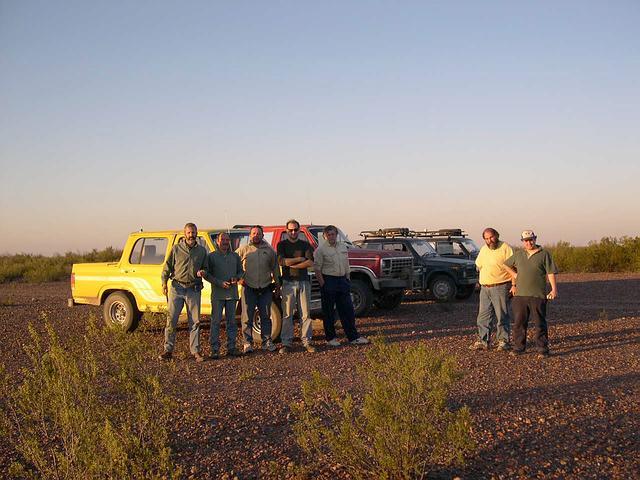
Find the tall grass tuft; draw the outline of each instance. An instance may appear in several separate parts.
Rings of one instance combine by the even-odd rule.
[[[562,241],[546,247],[551,253],[561,272],[585,273],[606,272],[640,272],[640,237],[626,237],[618,238],[606,237],[597,242],[590,242],[588,246],[583,247],[573,246],[569,243]]]
[[[42,336],[30,325],[31,342],[25,349],[31,365],[23,370],[16,386],[3,371],[1,386],[5,394],[0,401],[0,416],[3,434],[9,436],[20,459],[11,466],[11,475],[22,477],[68,479],[118,478],[172,478],[180,475],[180,471],[173,465],[168,440],[168,423],[172,400],[163,391],[157,376],[145,372],[142,366],[146,360],[148,349],[139,336],[112,330],[100,330],[92,319],[82,340],[76,345],[63,346],[48,320],[45,324],[46,335]]]
[[[0,284],[12,281],[22,281],[32,283],[37,283],[62,280],[68,279],[71,272],[71,268],[74,263],[93,262],[105,262],[116,261],[120,259],[122,251],[111,247],[99,251],[95,249],[90,252],[81,254],[69,252],[63,255],[48,256],[27,254],[7,255],[0,256]]]
[[[471,418],[468,408],[451,409],[446,405],[450,389],[460,377],[453,357],[428,349],[424,344],[412,345],[403,350],[396,344],[388,344],[377,338],[368,352],[365,363],[358,367],[357,372],[362,378],[365,393],[362,402],[357,402],[350,394],[342,395],[329,379],[315,371],[310,381],[303,382],[302,391],[303,401],[291,405],[296,417],[294,431],[298,444],[312,458],[320,457],[330,464],[341,464],[355,478],[406,479],[423,477],[436,466],[463,463],[465,454],[475,448],[471,435]]]

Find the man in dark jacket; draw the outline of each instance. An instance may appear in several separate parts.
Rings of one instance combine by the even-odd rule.
[[[200,330],[200,315],[202,280],[207,263],[207,249],[197,244],[197,226],[192,223],[187,223],[184,228],[184,237],[172,249],[162,271],[162,284],[163,292],[168,301],[168,311],[165,332],[164,352],[158,357],[165,361],[171,359],[175,344],[177,322],[182,309],[186,305],[188,320],[190,351],[196,361],[201,362],[205,359],[200,352],[199,334]],[[168,279],[172,279],[171,288],[167,287]]]

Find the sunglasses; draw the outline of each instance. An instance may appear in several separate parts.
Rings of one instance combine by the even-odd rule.
[[[292,229],[287,229],[287,231],[293,233],[299,231],[299,228],[296,228]]]
[[[530,239],[523,239],[522,242],[535,242],[536,239],[534,238]]]

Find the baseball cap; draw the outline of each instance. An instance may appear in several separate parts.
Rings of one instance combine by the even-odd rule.
[[[533,230],[523,230],[521,234],[521,240],[535,239],[537,238]]]

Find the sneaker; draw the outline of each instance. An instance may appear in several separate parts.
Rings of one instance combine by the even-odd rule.
[[[243,355],[236,349],[234,348],[232,349],[228,349],[227,352],[227,356],[231,356],[236,357]]]
[[[523,355],[526,352],[523,350],[517,350],[513,349],[515,350],[511,350],[510,355],[515,357]]]
[[[355,339],[351,341],[350,340],[350,344],[355,345],[365,345],[370,343],[370,342],[367,338],[363,337],[359,337]]]
[[[220,357],[219,353],[216,351],[212,351],[209,356],[210,359],[213,360],[219,359]]]
[[[317,351],[315,347],[310,344],[304,344],[304,347],[307,352],[312,353],[316,352]]]
[[[478,340],[470,346],[469,347],[470,350],[479,351],[484,350],[488,350],[489,346],[488,343]]]
[[[172,352],[166,351],[163,352],[163,353],[158,356],[158,359],[162,361],[168,361],[172,359]]]
[[[246,354],[250,354],[254,352],[252,345],[248,343],[247,343],[243,345],[243,353]]]
[[[332,347],[337,347],[341,346],[341,342],[336,338],[333,339],[327,342],[327,344]]]
[[[541,351],[543,352],[539,352],[537,356],[540,359],[545,359],[549,357],[550,356],[550,352],[548,351]]]
[[[279,350],[279,354],[286,354],[291,352],[291,347],[286,345],[283,345]]]
[[[509,351],[511,348],[510,342],[502,340],[498,343],[497,349],[501,351]]]
[[[199,363],[204,361],[205,359],[199,352],[195,352],[194,354],[193,352],[193,356],[195,360],[195,361]]]
[[[276,350],[276,346],[275,345],[271,339],[267,339],[266,342],[263,343],[263,347],[262,348],[272,352]]]

